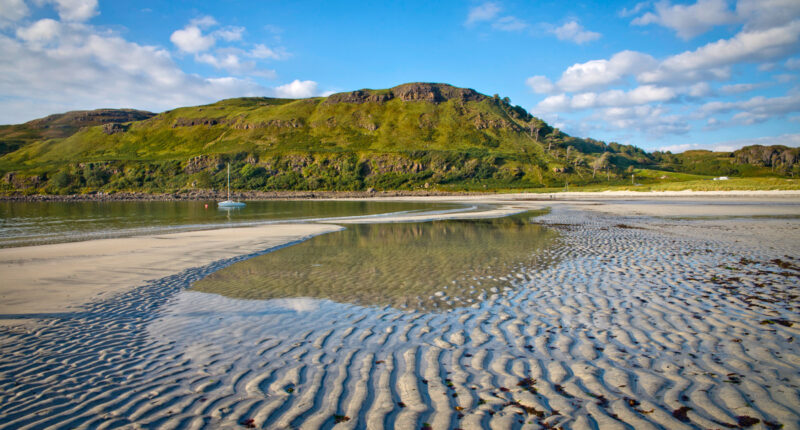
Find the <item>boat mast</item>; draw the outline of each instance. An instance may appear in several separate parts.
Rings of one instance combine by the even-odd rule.
[[[227,200],[230,201],[230,165],[228,162],[227,171]]]

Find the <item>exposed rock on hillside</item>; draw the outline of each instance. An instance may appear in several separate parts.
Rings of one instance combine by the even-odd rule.
[[[150,112],[131,109],[99,109],[88,111],[72,111],[60,114],[56,114],[30,121],[24,124],[33,129],[45,131],[46,137],[50,138],[63,137],[69,136],[83,127],[100,125],[112,123],[116,124],[144,120],[152,117],[156,114]]]
[[[488,98],[472,89],[454,87],[448,84],[426,83],[410,83],[401,85],[385,90],[376,90],[364,89],[350,92],[334,94],[328,97],[325,103],[364,103],[368,102],[377,103],[383,103],[396,98],[405,101],[424,101],[434,103],[441,103],[453,99],[463,101],[480,101]]]

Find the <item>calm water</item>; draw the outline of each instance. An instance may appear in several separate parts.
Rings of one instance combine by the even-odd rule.
[[[465,306],[478,302],[484,297],[520,283],[531,270],[549,265],[552,259],[548,251],[558,236],[556,232],[535,223],[535,216],[542,213],[529,212],[499,219],[379,224],[346,225],[346,230],[317,236],[299,244],[277,250],[233,265],[212,274],[192,285],[194,290],[245,299],[268,299],[294,297],[326,298],[338,302],[415,309],[451,308]]]
[[[413,211],[445,210],[463,207],[459,205],[364,201],[250,201],[245,208],[227,211],[218,209],[215,201],[156,201],[152,202],[0,202],[0,248],[18,246],[179,231],[228,226],[236,226],[284,220],[329,218],[373,215],[385,213]]]

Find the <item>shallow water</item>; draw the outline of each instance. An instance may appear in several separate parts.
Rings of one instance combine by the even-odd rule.
[[[137,201],[133,202],[0,202],[0,248],[9,247],[139,235],[244,225],[267,222],[376,215],[385,213],[428,210],[443,210],[457,208],[463,205],[398,202],[359,201],[249,201],[244,209],[226,210],[217,209],[215,201]]]
[[[194,284],[193,289],[242,299],[266,299],[296,297],[326,298],[337,302],[411,309],[447,309],[471,304],[490,294],[512,287],[526,279],[523,273],[545,267],[551,261],[541,252],[555,243],[558,233],[535,223],[535,217],[546,212],[540,210],[497,219],[437,221],[433,222],[349,225],[344,230],[315,237],[305,242],[241,262],[219,271]]]

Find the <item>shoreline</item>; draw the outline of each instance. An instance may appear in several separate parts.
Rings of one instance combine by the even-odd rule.
[[[519,212],[519,208],[505,206],[473,211],[469,210],[443,213],[400,214],[371,218],[334,218],[305,222],[291,220],[281,223],[236,227],[223,227],[182,232],[111,238],[5,248],[0,248],[0,270],[4,275],[4,281],[0,286],[0,325],[15,324],[28,319],[46,318],[48,314],[61,314],[79,309],[95,300],[131,290],[148,282],[179,273],[185,270],[256,252],[265,252],[288,244],[306,240],[314,236],[344,229],[346,224],[361,223],[423,222],[436,220],[499,217]]]
[[[800,197],[800,190],[746,190],[724,191],[695,191],[691,190],[675,191],[583,191],[536,192],[532,191],[512,192],[478,192],[470,191],[458,192],[427,190],[393,190],[386,191],[249,191],[232,193],[232,197],[243,200],[283,200],[370,199],[407,198],[461,198],[476,199],[485,198],[494,199],[498,198],[515,199],[526,198],[530,200],[559,200],[605,198],[628,198],[632,197],[643,198],[707,197]],[[56,195],[44,195],[40,194],[26,195],[0,194],[0,202],[101,202],[124,201],[189,201],[218,200],[227,198],[226,193],[214,191],[193,191],[192,192],[160,193],[156,194],[133,192]]]
[[[360,223],[424,222],[436,220],[499,217],[526,210],[560,207],[627,218],[641,216],[671,217],[683,215],[689,217],[800,217],[800,192],[700,194],[681,192],[662,195],[665,200],[650,197],[648,201],[639,201],[626,193],[576,194],[570,199],[533,199],[529,194],[514,194],[446,197],[438,196],[410,196],[385,198],[404,201],[439,201],[445,203],[490,204],[495,206],[475,211],[439,213],[424,213],[365,218],[317,220],[310,222],[288,220],[284,223],[237,227],[224,227],[193,231],[5,248],[0,249],[0,269],[6,277],[0,288],[0,326],[12,321],[21,321],[14,315],[58,313],[79,309],[97,299],[133,289],[149,281],[224,259],[266,250],[344,228],[347,224]],[[695,197],[708,197],[723,204],[696,201]]]

